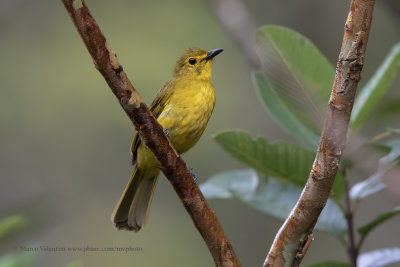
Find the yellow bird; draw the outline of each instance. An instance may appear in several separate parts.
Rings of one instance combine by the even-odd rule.
[[[212,64],[214,57],[224,50],[218,49],[208,51],[198,48],[188,48],[176,62],[172,78],[165,84],[156,96],[151,105],[150,109],[153,115],[165,130],[167,135],[178,153],[184,153],[194,146],[201,136],[205,129],[213,110],[215,102],[215,95],[214,88],[211,82]],[[111,218],[116,228],[138,232],[145,223],[147,219],[155,187],[160,170],[158,163],[150,150],[142,143],[137,132],[132,142],[131,149],[133,156],[133,161],[136,165],[128,184],[112,214]]]

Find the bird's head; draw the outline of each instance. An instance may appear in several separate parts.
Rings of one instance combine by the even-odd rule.
[[[182,56],[177,60],[174,71],[174,76],[192,78],[209,79],[211,76],[213,58],[217,55],[223,51],[223,49],[216,49],[209,51],[199,48],[187,48],[184,52]]]

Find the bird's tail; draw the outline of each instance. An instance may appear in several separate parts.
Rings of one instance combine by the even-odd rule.
[[[145,172],[140,171],[136,166],[126,187],[122,195],[111,216],[111,218],[116,228],[120,230],[123,229],[136,232],[140,230],[145,223],[146,223],[150,207],[154,191],[157,180],[158,174],[148,177]]]

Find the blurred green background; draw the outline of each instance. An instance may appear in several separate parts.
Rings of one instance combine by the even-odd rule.
[[[207,248],[169,183],[163,178],[159,180],[147,226],[137,234],[114,230],[109,217],[131,173],[129,148],[134,129],[104,81],[95,68],[61,1],[2,0],[0,4],[0,191],[0,218],[20,213],[26,217],[27,223],[23,230],[0,243],[0,254],[15,253],[14,246],[87,247],[140,247],[143,251],[129,252],[35,252],[33,266],[65,266],[77,260],[88,266],[212,266],[213,262]],[[258,101],[250,80],[248,67],[241,52],[220,24],[208,1],[160,1],[99,1],[88,0],[87,4],[131,80],[146,102],[150,103],[159,88],[170,78],[175,61],[186,47],[195,46],[211,49],[222,47],[226,50],[215,60],[213,75],[217,98],[215,110],[207,129],[197,146],[183,157],[199,177],[199,184],[217,172],[244,167],[224,153],[212,140],[212,135],[222,129],[233,128],[245,129],[256,135],[266,135],[269,140],[289,139],[268,116]],[[278,24],[290,27],[309,37],[335,66],[340,48],[349,1],[340,0],[274,1],[249,0],[244,2],[257,25]],[[281,222],[263,215],[239,202],[240,201],[210,201],[244,266],[261,266]],[[362,83],[366,81],[379,65],[393,45],[400,40],[400,9],[397,1],[377,1],[365,62]],[[335,239],[324,233],[316,232],[314,241],[303,263],[331,259],[346,260],[346,253]],[[364,200],[355,219],[360,221],[400,203],[400,191],[392,189]],[[394,230],[400,221],[397,217],[372,233],[365,246],[365,250],[399,245],[400,233]],[[379,132],[385,126],[394,126],[392,121],[379,121],[362,130],[366,136]],[[399,98],[399,78],[385,100]]]

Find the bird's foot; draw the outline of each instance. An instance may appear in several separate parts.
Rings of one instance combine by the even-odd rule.
[[[164,132],[168,138],[170,138],[170,134],[168,129],[166,128],[165,127]]]
[[[189,171],[191,175],[193,178],[194,183],[197,183],[197,177],[198,179],[197,173],[196,175],[193,171],[193,168],[190,168]]]

